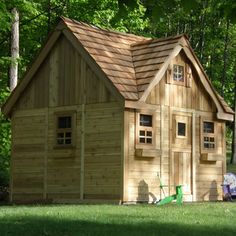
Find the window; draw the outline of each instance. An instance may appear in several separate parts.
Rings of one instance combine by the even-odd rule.
[[[63,116],[57,116],[57,126],[56,139],[56,143],[58,146],[63,145],[71,145],[72,143],[72,116],[70,115],[65,115]]]
[[[215,149],[216,144],[215,139],[215,131],[214,122],[204,121],[203,122],[203,149],[211,150]]]
[[[207,121],[203,122],[203,132],[206,133],[213,133],[214,135],[214,123],[212,122],[205,122]]]
[[[184,82],[184,66],[178,65],[173,65],[173,80],[177,82]]]
[[[138,139],[138,143],[141,144],[153,144],[153,126],[152,115],[140,114],[139,115],[139,122]]]
[[[178,122],[177,125],[177,136],[186,137],[186,123],[180,122]]]

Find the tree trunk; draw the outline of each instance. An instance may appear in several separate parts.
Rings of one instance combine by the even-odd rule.
[[[234,112],[235,110],[234,118],[233,131],[233,135],[232,150],[232,155],[231,159],[233,164],[236,164],[236,73],[234,79],[235,79],[234,84],[235,82],[234,91]]]
[[[18,12],[16,8],[15,7],[12,11],[13,18],[11,34],[11,60],[12,60],[10,68],[10,72],[9,77],[10,75],[10,89],[11,91],[16,87],[18,78],[18,63],[17,61],[19,57],[19,16]]]

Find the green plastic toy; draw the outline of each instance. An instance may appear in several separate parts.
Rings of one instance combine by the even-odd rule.
[[[164,189],[164,187],[167,187],[167,185],[163,185],[159,175],[159,172],[157,175],[159,178],[160,184],[160,188],[162,191],[164,195],[164,199],[160,199],[162,200],[156,202],[156,203],[158,206],[170,203],[174,200],[176,200],[176,202],[178,205],[182,205],[183,201],[183,196],[182,185],[177,185],[176,188],[176,194],[169,196],[166,197]]]

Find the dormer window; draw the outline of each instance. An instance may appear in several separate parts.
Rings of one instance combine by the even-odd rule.
[[[176,82],[184,82],[184,66],[174,64],[173,67],[173,80]]]

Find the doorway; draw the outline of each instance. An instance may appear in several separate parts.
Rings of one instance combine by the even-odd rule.
[[[187,112],[179,112],[175,111],[177,112],[172,112],[172,119],[170,133],[171,140],[170,145],[171,153],[170,174],[170,178],[171,192],[175,192],[175,185],[182,185],[184,197],[184,201],[192,201],[192,169],[192,114]]]

